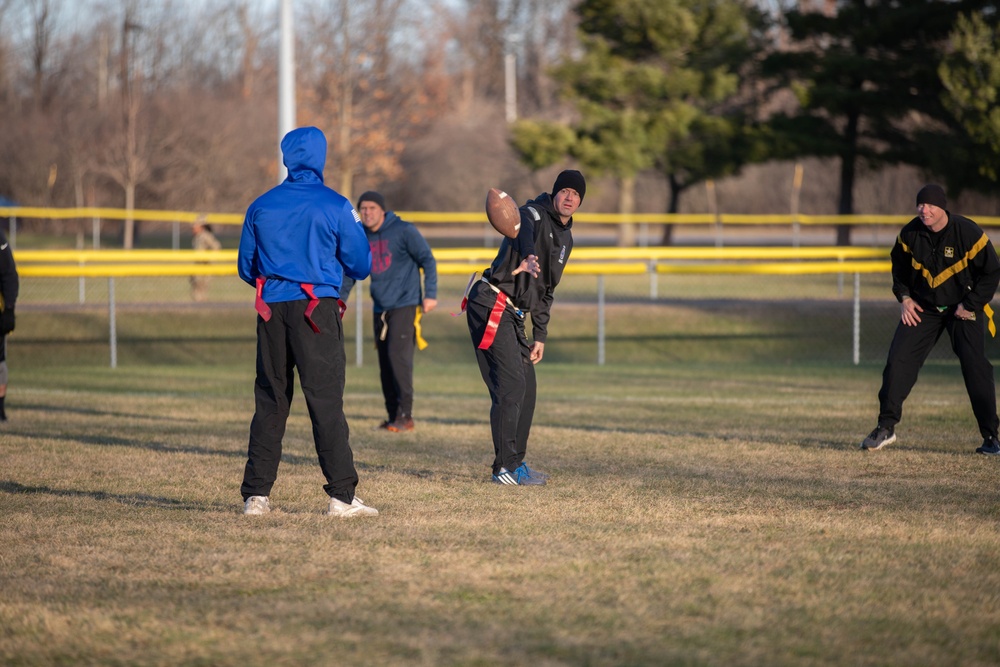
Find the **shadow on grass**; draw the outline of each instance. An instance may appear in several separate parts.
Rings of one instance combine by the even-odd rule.
[[[2,480],[0,484],[0,492],[13,495],[18,494],[35,494],[74,498],[84,497],[102,501],[111,501],[129,507],[170,509],[177,510],[211,510],[220,511],[229,509],[229,504],[213,503],[197,503],[143,494],[118,494],[99,491],[84,491],[72,489],[59,489],[47,486],[29,486],[10,480]]]
[[[58,440],[86,445],[130,448],[172,454],[192,454],[202,456],[215,456],[243,460],[247,458],[246,448],[223,450],[197,446],[175,446],[153,441],[143,441],[117,437],[58,434],[30,433],[17,433],[18,436],[27,439]],[[282,465],[319,465],[316,455],[300,455],[283,452],[280,461]],[[355,467],[359,470],[370,472],[386,469],[386,466],[373,466],[355,460]]]
[[[49,404],[38,404],[18,402],[17,407],[18,411],[34,411],[42,413],[64,413],[88,416],[101,416],[115,418],[133,418],[137,415],[133,412],[115,412],[90,408],[82,408],[64,405],[56,406]],[[171,416],[159,416],[147,413],[142,415],[143,420],[154,421],[161,421],[173,423],[196,423],[197,419],[188,419]]]

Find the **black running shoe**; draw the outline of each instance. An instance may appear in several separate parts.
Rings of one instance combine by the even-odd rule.
[[[895,442],[896,438],[893,427],[889,427],[877,426],[860,445],[861,450],[877,450]]]

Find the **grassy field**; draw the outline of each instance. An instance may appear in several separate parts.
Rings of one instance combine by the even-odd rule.
[[[528,461],[553,475],[548,487],[509,488],[489,484],[488,400],[458,318],[439,317],[430,350],[417,357],[417,431],[396,435],[373,430],[383,416],[375,366],[348,369],[347,410],[363,500],[382,511],[377,519],[328,519],[305,406],[296,396],[270,516],[243,517],[239,490],[252,407],[253,319],[246,312],[124,313],[120,368],[110,370],[99,316],[90,312],[21,314],[11,348],[10,422],[0,430],[0,661],[12,665],[291,665],[314,664],[409,665],[995,665],[1000,663],[999,461],[971,453],[980,442],[956,364],[930,362],[909,401],[897,444],[879,452],[859,452],[856,444],[873,427],[881,361],[852,366],[818,350],[823,337],[794,329],[800,307],[782,313],[662,304],[654,308],[616,304],[614,362],[602,368],[589,362],[589,311],[564,307],[539,372],[540,398]]]

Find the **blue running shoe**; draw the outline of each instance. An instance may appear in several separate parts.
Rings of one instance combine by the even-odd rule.
[[[527,472],[528,476],[539,479],[546,480],[550,478],[549,474],[532,468],[528,466],[527,462],[523,462],[518,468],[522,468]]]
[[[546,485],[545,479],[531,478],[523,468],[523,466],[520,466],[512,472],[502,467],[497,473],[492,476],[492,482],[497,484],[510,485]]]
[[[1000,455],[1000,441],[995,437],[985,438],[982,446],[976,449],[976,453],[995,456]]]
[[[508,485],[518,485],[518,482],[515,476],[504,468],[501,468],[497,473],[492,475],[492,482],[497,484]]]

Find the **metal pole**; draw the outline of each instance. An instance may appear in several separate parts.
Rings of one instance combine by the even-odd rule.
[[[110,356],[110,367],[113,369],[117,367],[117,344],[116,321],[115,290],[115,286],[114,277],[109,277],[108,293],[109,303],[109,334]]]
[[[172,234],[172,245],[174,250],[179,250],[180,246],[180,224],[178,220],[173,221]]]
[[[859,365],[860,361],[860,272],[854,273],[854,294],[853,317],[853,361],[854,365]]]
[[[80,305],[85,304],[85,279],[81,272],[81,275],[78,279],[78,300]],[[78,232],[77,241],[77,250],[84,250],[84,235],[82,229]],[[78,264],[82,267],[85,263],[81,260]]]
[[[12,250],[16,250],[16,240],[17,220],[16,216],[10,216],[10,232],[8,240],[10,244]]]
[[[516,45],[520,39],[520,35],[509,35],[505,40],[506,52],[504,56],[505,82],[505,118],[508,123],[514,123],[517,119],[517,101],[516,78],[516,55],[514,51]]]
[[[799,209],[800,195],[803,179],[803,166],[799,163],[795,163],[790,208],[793,221],[793,247],[797,248],[800,247],[800,222],[798,218]]]
[[[95,216],[92,221],[92,245],[94,250],[100,249],[100,229],[101,223],[99,218]]]
[[[281,0],[280,15],[279,85],[278,142],[278,179],[279,183],[284,181],[287,175],[287,170],[283,163],[283,157],[280,150],[280,142],[288,132],[295,128],[296,120],[295,92],[294,17],[292,5],[292,0]]]
[[[605,275],[598,275],[598,353],[597,364],[602,367],[605,363]]]
[[[356,296],[356,322],[355,331],[356,353],[356,366],[360,369],[363,365],[363,294],[363,283],[355,282]]]
[[[648,268],[650,275],[650,300],[654,300],[658,298],[658,282],[657,265],[655,260],[651,260],[648,266]]]
[[[708,179],[705,184],[706,186],[706,192],[710,214],[714,216],[715,237],[715,246],[719,248],[723,247],[723,242],[721,218],[718,210],[716,194],[715,184],[713,179]]]

